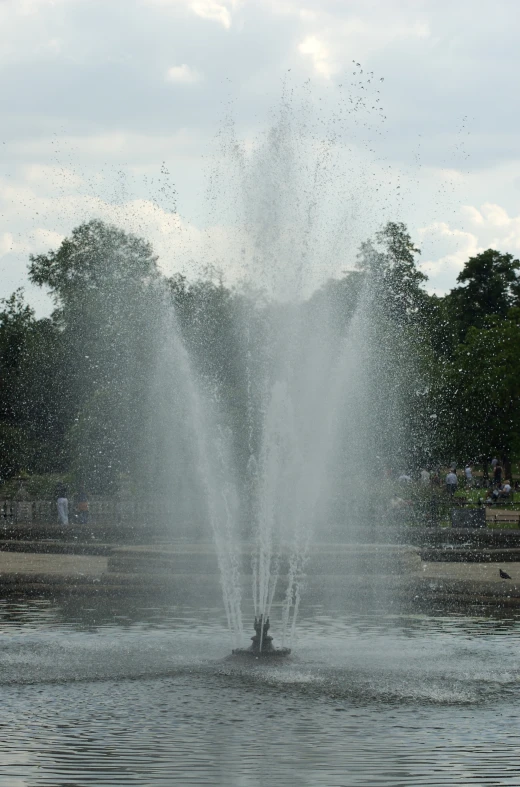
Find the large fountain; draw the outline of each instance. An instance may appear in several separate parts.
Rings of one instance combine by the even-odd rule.
[[[233,206],[233,242],[224,256],[235,276],[235,292],[214,283],[199,285],[197,306],[160,288],[158,311],[145,310],[158,345],[147,423],[136,424],[135,439],[144,437],[142,476],[170,502],[165,543],[151,543],[152,568],[130,577],[123,566],[109,571],[117,549],[98,556],[99,543],[74,545],[97,553],[38,556],[77,564],[74,575],[60,574],[61,599],[32,574],[33,598],[16,595],[0,599],[0,677],[4,722],[0,785],[27,784],[245,785],[326,786],[487,784],[518,785],[518,655],[520,624],[514,606],[487,612],[479,595],[486,584],[506,606],[520,597],[517,583],[500,578],[496,565],[453,566],[464,573],[418,562],[410,612],[392,605],[401,546],[382,542],[373,528],[375,492],[383,487],[386,469],[405,470],[403,394],[410,390],[412,352],[399,311],[401,291],[397,291],[393,321],[383,309],[392,282],[378,276],[379,251],[365,248],[362,270],[342,275],[356,260],[342,242],[360,231],[352,200],[338,201],[335,185],[347,177],[334,158],[334,146],[316,148],[285,105],[278,121],[262,141],[246,153],[230,133],[226,138],[224,176],[214,179],[215,205]],[[470,607],[454,615],[439,599],[466,587]],[[434,614],[422,614],[414,600],[425,591],[435,597]],[[329,275],[334,267],[341,278],[317,288],[316,271]],[[218,248],[219,231],[208,232],[207,246]],[[226,622],[234,637],[233,658],[221,658],[230,649]],[[139,556],[142,544],[131,543],[125,553]],[[230,226],[230,217],[215,217],[215,227]],[[507,570],[515,580],[520,564],[508,562]],[[250,621],[255,621],[251,644],[244,642]],[[132,520],[123,522],[125,535],[131,535]],[[294,648],[295,632],[306,646]],[[188,332],[182,309],[190,310]]]
[[[243,652],[243,605],[251,602],[254,621],[270,621],[275,601],[282,654],[293,638],[313,542],[330,541],[332,532],[344,542],[350,530],[370,526],[366,510],[375,467],[380,474],[382,461],[377,454],[380,432],[387,434],[387,454],[398,440],[399,394],[385,387],[384,370],[374,368],[381,331],[370,270],[356,271],[356,260],[348,243],[361,232],[344,201],[345,183],[337,176],[343,148],[335,139],[316,147],[302,111],[285,102],[273,127],[248,150],[235,139],[232,128],[227,127],[219,154],[219,172],[212,177],[211,205],[218,205],[205,243],[215,259],[224,225],[233,228],[227,247],[226,269],[232,272],[235,302],[228,346],[215,345],[212,326],[195,341],[183,334],[176,309],[166,309],[152,408],[158,425],[163,453],[159,463],[184,483],[184,497],[197,502],[187,515],[208,521],[213,533],[228,624],[238,651]],[[218,367],[232,363],[239,393],[225,389]],[[255,633],[253,652],[267,652],[268,638]],[[328,280],[328,273],[344,274],[340,280]],[[244,586],[244,574],[251,576],[250,591]],[[389,442],[386,425],[391,423],[394,433]],[[389,343],[384,350],[388,362],[392,351]]]

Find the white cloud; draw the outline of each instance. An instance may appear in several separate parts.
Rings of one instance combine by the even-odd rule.
[[[428,276],[427,291],[441,296],[454,286],[456,278],[468,259],[483,250],[479,245],[479,240],[477,236],[471,233],[452,228],[445,222],[436,222],[417,231],[422,243],[430,244],[435,253],[436,257],[424,259],[420,263],[420,268]]]
[[[26,182],[32,184],[44,185],[59,182],[61,188],[76,188],[81,185],[82,179],[79,174],[68,168],[34,163],[23,167],[23,175]]]
[[[428,254],[427,258],[421,261],[420,267],[429,277],[428,290],[441,294],[454,287],[455,279],[469,258],[478,254],[488,248],[493,248],[504,253],[520,254],[520,216],[510,216],[506,210],[498,204],[485,203],[478,208],[470,205],[461,206],[460,212],[471,226],[472,231],[463,230],[446,222],[435,222],[419,229],[417,233],[422,243],[435,254]]]
[[[192,226],[223,225],[216,235],[232,235],[233,219],[221,208],[217,221],[207,200],[205,179],[219,158],[210,159],[214,135],[225,112],[236,117],[236,139],[258,140],[280,103],[280,82],[283,77],[294,109],[304,91],[310,102],[307,130],[319,148],[332,134],[344,148],[346,177],[323,156],[324,181],[336,195],[344,194],[344,234],[353,253],[332,255],[317,275],[336,274],[349,264],[358,244],[386,220],[403,220],[411,229],[421,227],[424,265],[438,291],[453,288],[457,274],[469,255],[489,247],[520,254],[520,161],[513,131],[518,111],[514,102],[517,24],[503,23],[506,3],[480,5],[478,14],[468,14],[469,2],[412,3],[408,0],[304,0],[117,0],[0,0],[0,63],[2,70],[3,127],[0,137],[3,183],[0,178],[1,247],[7,265],[19,254],[20,283],[26,266],[20,245],[55,245],[48,233],[69,234],[72,227],[96,214],[118,222],[126,209],[129,229],[163,238],[164,231],[148,226],[148,210],[175,204]],[[185,256],[197,256],[198,240],[183,228]],[[298,162],[305,167],[310,159],[296,137],[292,144]],[[333,238],[337,205],[332,197],[327,214]],[[161,164],[167,164],[171,188],[165,200]],[[496,112],[490,113],[481,98],[493,92]],[[228,241],[214,244],[228,260]],[[231,145],[231,121],[222,136]],[[70,84],[83,85],[80,101]],[[460,131],[460,116],[470,117]],[[4,292],[13,286],[2,277]],[[162,221],[172,221],[167,210]]]
[[[216,0],[193,0],[190,3],[191,10],[200,17],[219,22],[224,27],[228,30],[231,26],[232,20],[232,10],[235,5],[235,2],[216,2]]]
[[[450,267],[452,273],[458,273],[467,259],[480,251],[479,240],[476,234],[451,227],[447,222],[435,222],[425,227],[419,228],[418,233],[421,244],[433,244],[438,255],[435,259],[425,259],[420,261],[420,267],[430,276],[438,276],[446,266]]]
[[[22,16],[29,16],[37,13],[41,10],[45,10],[52,6],[57,5],[59,1],[62,3],[71,2],[71,0],[4,0],[5,5],[9,10],[9,7],[16,13]]]
[[[481,206],[481,213],[486,221],[493,227],[510,227],[518,222],[518,218],[512,219],[509,217],[505,209],[498,205],[490,203],[486,203]]]
[[[11,232],[5,232],[0,235],[0,257],[13,251],[16,249],[15,241]]]
[[[463,205],[461,208],[462,215],[466,217],[469,222],[474,225],[480,225],[484,223],[484,218],[478,209],[473,206],[469,205]]]
[[[299,45],[298,50],[302,55],[310,57],[316,73],[328,79],[338,70],[331,58],[331,52],[324,42],[314,35],[307,36]]]
[[[186,64],[182,64],[180,65],[169,68],[166,74],[166,80],[171,82],[183,84],[192,84],[201,81],[202,77],[197,71]]]
[[[239,5],[239,0],[147,0],[150,4],[168,6],[182,6],[186,7],[199,17],[205,19],[217,22],[227,29],[231,28],[233,11]]]
[[[38,228],[33,231],[31,238],[32,246],[31,250],[39,250],[38,251],[58,248],[64,239],[64,235],[55,231],[43,228]]]
[[[153,197],[146,197],[120,194],[113,202],[103,187],[97,192],[92,178],[88,178],[91,187],[90,193],[80,190],[65,193],[50,182],[47,189],[43,188],[39,176],[29,170],[26,174],[29,180],[22,186],[14,186],[0,179],[0,205],[7,227],[14,226],[17,230],[0,232],[0,268],[2,283],[1,297],[5,297],[20,285],[28,288],[31,302],[36,305],[40,314],[49,313],[50,305],[45,295],[32,286],[27,287],[27,265],[29,255],[56,249],[78,224],[97,218],[145,238],[151,242],[159,258],[159,267],[167,276],[179,271],[191,277],[202,276],[204,265],[225,266],[224,273],[230,282],[236,282],[240,275],[240,267],[232,261],[236,258],[236,234],[232,228],[216,223],[203,229],[172,211],[164,187],[159,185]],[[20,221],[20,208],[25,207],[24,219]]]
[[[500,251],[518,254],[520,250],[520,215],[510,216],[505,208],[495,203],[484,203],[478,208],[466,205],[462,209],[463,213],[473,226],[478,234],[484,248],[495,248]]]
[[[431,36],[429,24],[420,15],[401,13],[395,8],[388,8],[382,4],[377,15],[367,18],[367,14],[361,3],[353,2],[348,10],[341,10],[331,3],[322,2],[316,5],[315,9],[302,8],[297,4],[286,3],[282,5],[284,12],[297,15],[306,34],[297,48],[300,53],[311,58],[316,73],[328,79],[351,65],[352,59],[363,61],[374,53],[385,48],[394,43],[402,46],[405,40],[426,40]],[[273,6],[273,12],[280,11]]]

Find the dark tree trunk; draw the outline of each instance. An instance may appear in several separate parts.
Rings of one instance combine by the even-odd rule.
[[[482,465],[483,469],[482,476],[482,482],[483,486],[488,484],[489,480],[489,464],[487,459],[484,459]]]

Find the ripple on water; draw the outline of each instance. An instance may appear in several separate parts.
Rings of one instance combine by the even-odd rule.
[[[381,619],[334,616],[302,620],[302,637],[292,660],[277,665],[245,664],[224,658],[231,647],[221,620],[216,620],[214,611],[143,609],[139,615],[89,608],[83,615],[63,617],[59,609],[42,605],[32,610],[17,609],[13,621],[3,620],[0,644],[0,679],[2,686],[0,781],[2,787],[36,787],[64,785],[206,785],[329,787],[478,784],[518,785],[519,697],[516,655],[520,640],[518,623],[461,618]]]

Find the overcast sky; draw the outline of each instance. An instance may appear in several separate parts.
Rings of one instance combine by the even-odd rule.
[[[304,186],[274,154],[290,157],[309,177],[317,160],[323,172],[315,194],[322,215],[315,232],[314,283],[352,266],[358,243],[388,219],[404,221],[423,252],[420,258],[432,291],[449,291],[466,258],[490,246],[520,255],[520,153],[517,141],[520,17],[517,0],[225,0],[0,0],[0,245],[1,297],[22,285],[40,314],[49,309],[47,300],[26,282],[27,255],[57,247],[73,227],[93,217],[105,218],[152,240],[164,271],[189,271],[206,262],[219,264],[231,282],[240,274],[236,255],[251,252],[237,228],[238,217],[253,218],[267,237],[282,214],[302,232],[302,218],[272,207],[270,193],[281,191],[288,178],[293,192]],[[240,170],[244,150],[255,159]],[[238,194],[236,177],[245,177],[246,188]],[[277,133],[265,136],[274,123]]]

